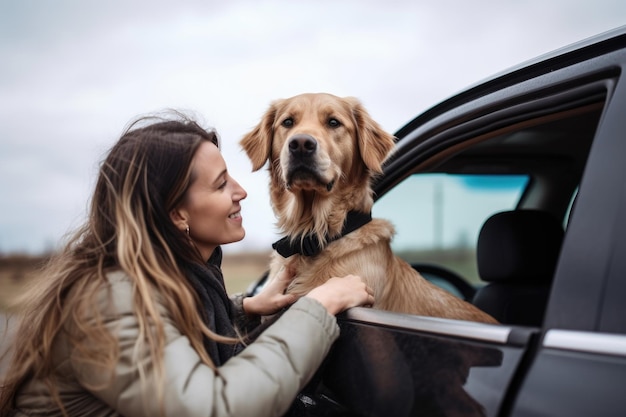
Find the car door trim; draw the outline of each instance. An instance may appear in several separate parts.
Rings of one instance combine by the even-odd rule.
[[[476,322],[429,317],[397,313],[367,308],[356,307],[349,310],[340,316],[350,320],[379,325],[397,328],[414,330],[437,334],[454,336],[491,342],[501,344],[505,344],[510,343],[513,329],[507,326],[481,323]]]
[[[597,353],[622,356],[626,358],[626,336],[614,334],[556,329],[551,329],[546,332],[543,342],[544,348],[550,348],[593,353]]]

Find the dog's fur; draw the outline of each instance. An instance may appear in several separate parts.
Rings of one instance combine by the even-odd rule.
[[[382,164],[394,149],[395,143],[394,137],[382,129],[370,116],[357,99],[349,97],[343,98],[323,94],[304,94],[273,102],[258,125],[239,142],[252,161],[253,171],[259,170],[269,160],[270,188],[271,200],[280,230],[295,240],[311,233],[318,238],[323,249],[319,254],[309,257],[298,254],[285,258],[274,251],[270,265],[269,280],[284,266],[296,272],[296,276],[287,291],[303,295],[333,276],[360,275],[375,292],[375,308],[421,315],[494,323],[494,319],[482,311],[425,280],[410,265],[393,254],[389,245],[395,230],[387,220],[375,219],[356,230],[336,240],[327,240],[340,234],[348,211],[370,212],[373,205],[372,191],[370,185],[372,176],[382,172]]]

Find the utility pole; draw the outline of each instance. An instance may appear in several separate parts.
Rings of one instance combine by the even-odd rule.
[[[441,249],[443,246],[443,187],[441,179],[437,179],[434,184],[433,207],[433,225],[434,241],[434,245],[436,249]]]

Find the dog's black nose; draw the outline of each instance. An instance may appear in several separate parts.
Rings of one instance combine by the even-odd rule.
[[[312,136],[305,134],[297,134],[290,138],[289,143],[289,150],[292,155],[302,157],[309,156],[313,154],[316,150],[317,146],[317,141]]]

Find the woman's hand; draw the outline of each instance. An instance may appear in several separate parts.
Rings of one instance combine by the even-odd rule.
[[[341,278],[334,277],[318,287],[310,291],[306,296],[313,298],[320,302],[327,310],[330,314],[335,315],[349,308],[359,306],[370,306],[374,304],[373,290],[364,283],[361,277],[353,275],[349,275]]]
[[[285,290],[291,282],[294,276],[293,272],[286,269],[282,269],[273,280],[272,280],[264,287],[260,293],[252,297],[243,298],[243,307],[246,313],[250,315],[270,315],[275,313],[295,302],[298,297],[293,294],[285,294]]]

